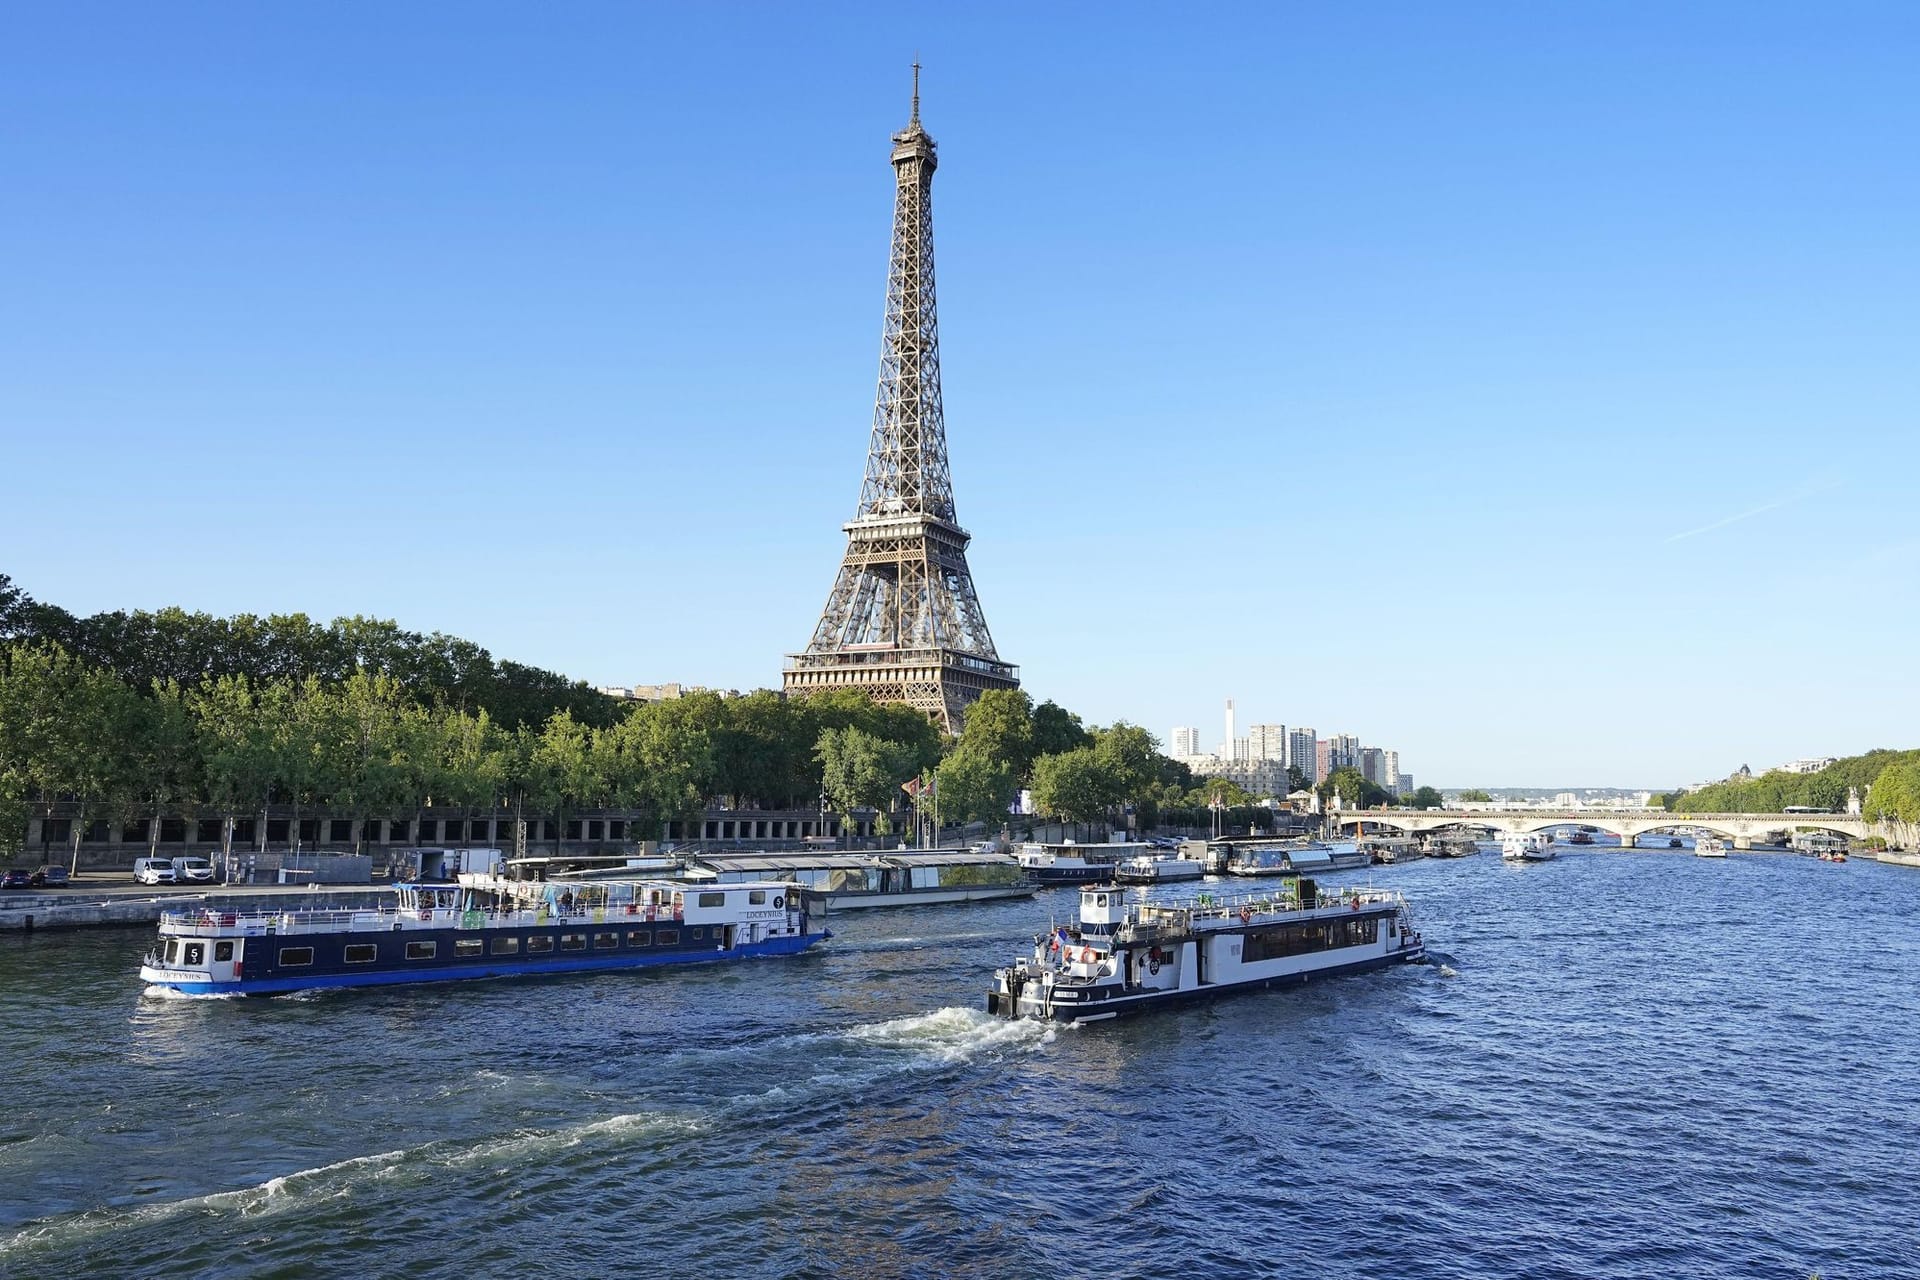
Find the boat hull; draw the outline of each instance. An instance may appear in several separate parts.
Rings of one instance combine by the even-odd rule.
[[[1300,985],[1319,978],[1357,974],[1401,964],[1424,962],[1424,947],[1385,955],[1376,955],[1300,972],[1262,977],[1226,983],[1211,983],[1183,990],[1141,992],[1085,1001],[1049,1001],[1043,1006],[1032,1000],[1014,1000],[1009,1008],[1009,999],[1003,992],[989,990],[986,1009],[991,1014],[1037,1018],[1055,1022],[1086,1023],[1111,1020],[1159,1009],[1202,1003],[1252,991]]]
[[[1115,864],[1087,864],[1089,865],[1064,867],[1050,866],[1026,867],[1026,873],[1040,886],[1095,883],[1111,880],[1115,871]]]
[[[828,911],[839,912],[857,909],[949,904],[1032,896],[1039,885],[1029,883],[1016,885],[976,886],[945,888],[894,893],[810,893],[809,902],[824,901]]]
[[[294,974],[277,973],[228,981],[198,981],[181,979],[175,971],[143,964],[139,975],[148,987],[187,996],[277,995],[307,990],[403,985],[466,980],[633,969],[677,964],[721,962],[796,954],[831,935],[824,931],[797,936],[781,936],[727,948],[689,948],[648,952],[583,952],[513,960],[487,956],[452,960],[430,967],[384,968],[377,965],[362,969]],[[286,935],[285,940],[304,946],[324,946],[331,935]],[[407,941],[432,941],[433,933],[409,933]],[[364,935],[340,935],[336,940],[364,941]]]

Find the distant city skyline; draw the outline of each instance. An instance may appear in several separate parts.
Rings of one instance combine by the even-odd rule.
[[[1363,731],[1432,786],[1678,786],[1764,762],[1918,745],[1920,550],[1904,479],[1920,470],[1911,335],[1920,329],[1919,171],[1901,161],[1920,125],[1911,67],[1920,7],[1388,4],[1360,8],[1228,5],[1196,10],[945,10],[651,7],[548,13],[417,3],[367,18],[355,9],[20,8],[0,52],[10,305],[0,315],[0,449],[8,464],[0,568],[33,596],[82,613],[131,608],[382,616],[589,682],[776,689],[846,545],[868,443],[893,191],[886,160],[920,51],[923,119],[940,142],[939,274],[945,419],[968,560],[997,641],[1033,698],[1166,734],[1233,689],[1247,721]]]

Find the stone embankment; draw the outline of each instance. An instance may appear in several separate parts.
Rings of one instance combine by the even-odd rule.
[[[89,893],[85,890],[12,894],[0,899],[0,931],[156,924],[163,912],[201,909],[254,912],[321,906],[347,908],[376,907],[390,899],[391,891],[384,888],[318,889],[290,892],[277,886],[257,889],[226,888],[200,893],[159,892]]]

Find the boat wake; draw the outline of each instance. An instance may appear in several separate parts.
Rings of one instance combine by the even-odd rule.
[[[0,1274],[14,1261],[39,1252],[82,1246],[114,1233],[143,1232],[190,1218],[209,1216],[253,1219],[295,1212],[309,1214],[324,1202],[349,1199],[375,1190],[383,1197],[408,1188],[439,1186],[450,1171],[497,1165],[512,1168],[572,1148],[618,1145],[644,1136],[693,1134],[705,1126],[700,1120],[663,1112],[645,1112],[604,1117],[560,1128],[519,1130],[507,1135],[470,1140],[442,1141],[350,1158],[269,1178],[252,1186],[150,1204],[92,1209],[30,1223],[0,1242]]]
[[[964,1061],[982,1053],[1030,1051],[1055,1040],[1055,1028],[1034,1020],[1000,1018],[972,1008],[946,1007],[935,1011],[852,1028],[845,1035],[859,1042],[900,1049],[943,1065]]]

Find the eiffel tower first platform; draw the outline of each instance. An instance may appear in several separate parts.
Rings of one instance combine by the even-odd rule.
[[[909,126],[892,137],[896,195],[880,374],[865,477],[855,518],[845,526],[849,546],[806,652],[789,657],[784,675],[785,693],[798,697],[837,687],[863,687],[878,701],[903,701],[926,712],[947,732],[960,732],[967,708],[987,690],[1018,687],[1017,667],[999,660],[965,558],[970,535],[956,523],[941,396],[931,213],[931,182],[937,163],[935,144],[920,125],[917,63]]]

